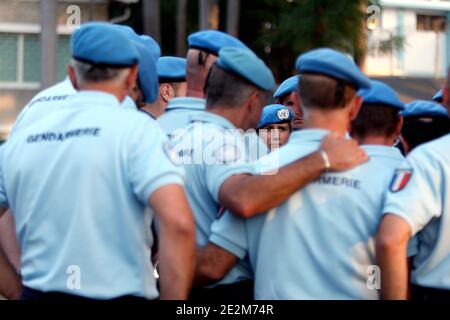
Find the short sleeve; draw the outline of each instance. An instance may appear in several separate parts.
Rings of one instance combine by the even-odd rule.
[[[234,255],[241,260],[247,256],[248,248],[245,220],[241,218],[239,218],[227,211],[222,217],[213,223],[211,229],[211,233],[209,241]]]
[[[0,146],[0,207],[4,208],[8,208],[10,206],[9,205],[6,193],[6,189],[3,169],[4,171],[4,163],[3,156],[5,147],[4,146]]]
[[[404,219],[411,227],[413,236],[427,225],[431,219],[439,217],[442,212],[441,185],[443,171],[438,159],[430,154],[431,150],[420,147],[409,156],[400,168],[396,171],[386,198],[383,213],[396,215]]]
[[[183,185],[184,177],[184,171],[175,153],[170,148],[165,135],[159,126],[154,122],[148,121],[150,120],[143,117],[138,126],[134,128],[128,146],[129,157],[127,166],[130,180],[133,191],[140,200],[146,205],[150,196],[158,189],[166,185],[173,184]]]
[[[222,184],[233,175],[244,174],[255,174],[254,164],[246,161],[246,153],[245,144],[236,142],[232,143],[229,143],[221,145],[217,143],[214,147],[213,156],[210,160],[210,163],[205,163],[204,167],[205,169],[205,178],[207,187],[213,198],[219,204],[219,194]]]

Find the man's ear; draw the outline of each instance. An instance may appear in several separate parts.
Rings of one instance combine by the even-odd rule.
[[[75,71],[72,65],[71,64],[67,64],[66,71],[67,69],[67,75],[68,75],[74,89],[78,91],[79,90],[75,74]]]
[[[135,65],[131,67],[130,71],[125,83],[126,87],[126,91],[129,92],[133,87],[136,84],[138,72],[138,67],[139,66]]]
[[[352,121],[356,119],[361,108],[363,102],[363,98],[357,95],[356,95],[352,102],[352,104],[350,112],[350,121]]]
[[[168,102],[175,97],[175,92],[171,85],[167,83],[162,83],[159,88],[160,95],[165,102]]]

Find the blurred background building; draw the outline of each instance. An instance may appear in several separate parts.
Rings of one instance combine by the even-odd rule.
[[[72,29],[69,22],[73,23],[73,17],[79,10],[79,22],[99,20],[129,25],[138,33],[152,35],[161,45],[163,55],[185,56],[186,50],[186,36],[190,33],[202,29],[217,29],[231,33],[249,45],[270,66],[279,82],[294,74],[294,63],[297,55],[313,48],[328,46],[345,51],[372,77],[380,78],[394,87],[406,102],[416,98],[429,99],[440,87],[450,61],[450,1],[438,0],[206,0],[1,0],[0,5],[0,139],[5,138],[19,111],[39,90],[64,79],[66,65],[70,58],[69,40]]]

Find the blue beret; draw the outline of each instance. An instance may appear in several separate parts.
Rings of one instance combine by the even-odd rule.
[[[144,97],[143,100],[146,103],[153,103],[156,99],[159,91],[157,69],[156,64],[159,57],[160,48],[156,41],[150,37],[145,35],[139,36],[133,29],[128,26],[122,25],[115,25],[115,27],[124,32],[136,48],[139,54],[140,60],[138,66],[138,77],[139,85]]]
[[[166,79],[172,81],[177,81],[184,82],[186,78],[186,59],[177,57],[166,56],[158,59],[157,65],[157,69],[160,82]]]
[[[282,123],[291,122],[293,118],[293,113],[290,109],[285,106],[278,104],[272,104],[264,107],[260,121],[258,125],[258,129],[262,128],[270,124]]]
[[[313,50],[299,56],[296,62],[296,68],[299,73],[316,73],[326,75],[336,79],[342,80],[357,88],[357,89],[370,87],[370,80],[349,57],[342,53],[333,49],[325,48]]]
[[[442,89],[438,91],[433,98],[434,101],[439,103],[443,102],[443,93]]]
[[[193,48],[208,52],[213,54],[217,56],[220,50],[225,47],[246,48],[248,47],[238,39],[226,33],[220,31],[214,30],[204,30],[206,31],[201,31],[191,34],[188,38],[188,42],[189,48]]]
[[[139,54],[127,36],[112,24],[104,22],[90,22],[82,25],[74,31],[71,40],[71,46],[72,58],[93,64],[101,64],[122,67],[128,67],[139,63]]]
[[[160,46],[159,45],[152,37],[145,35],[143,35],[139,36],[131,27],[124,25],[115,25],[120,29],[126,34],[128,38],[135,41],[140,41],[138,40],[143,39],[146,43],[149,50],[147,54],[146,58],[150,57],[151,60],[156,64],[158,59],[159,59],[161,52]]]
[[[219,57],[216,62],[217,65],[226,71],[230,71],[245,79],[259,88],[265,90],[272,90],[275,85],[274,77],[271,71],[260,58],[259,58],[249,49],[228,47],[220,50]]]
[[[387,105],[397,109],[402,110],[405,108],[404,103],[400,99],[396,92],[389,86],[382,82],[378,81],[372,80],[370,89],[361,89],[357,94],[362,97],[364,101],[362,102],[365,104],[378,104]]]
[[[143,94],[145,103],[152,103],[156,100],[159,90],[159,86],[156,62],[154,59],[155,49],[155,41],[148,36],[142,35],[135,41],[133,41],[137,48],[139,52],[141,59],[138,66],[138,78],[140,87]]]
[[[448,112],[444,107],[439,104],[432,102],[424,100],[416,100],[406,105],[405,110],[401,112],[404,117],[426,116],[433,117],[448,117]]]
[[[273,98],[279,98],[287,95],[294,91],[298,90],[299,76],[297,75],[292,77],[291,77],[282,82],[278,88],[275,92],[273,96]]]

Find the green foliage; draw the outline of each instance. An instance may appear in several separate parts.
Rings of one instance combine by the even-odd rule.
[[[366,32],[366,22],[367,16],[366,9],[369,4],[369,0],[241,0],[239,37],[261,57],[267,62],[280,82],[293,74],[295,59],[299,54],[311,49],[325,46],[342,50],[354,56],[357,62],[364,55],[366,46],[364,41]],[[164,55],[173,55],[175,51],[176,21],[176,0],[160,0],[162,41],[161,46]],[[198,0],[189,0],[187,11],[187,35],[198,30]],[[142,28],[142,17],[140,3],[132,7],[133,13],[128,24],[134,27],[139,32]],[[226,0],[220,0],[220,29],[225,31],[226,9]],[[122,4],[109,9],[111,13],[117,14],[123,10]]]
[[[365,23],[367,16],[365,9],[369,3],[364,0],[294,0],[290,1],[268,0],[247,0],[242,2],[243,9],[241,15],[241,37],[246,41],[261,55],[265,57],[279,79],[283,79],[292,74],[295,60],[299,54],[311,49],[321,47],[332,47],[349,53],[357,58],[364,53],[364,46],[360,43],[365,33]],[[253,21],[250,26],[247,21]]]

